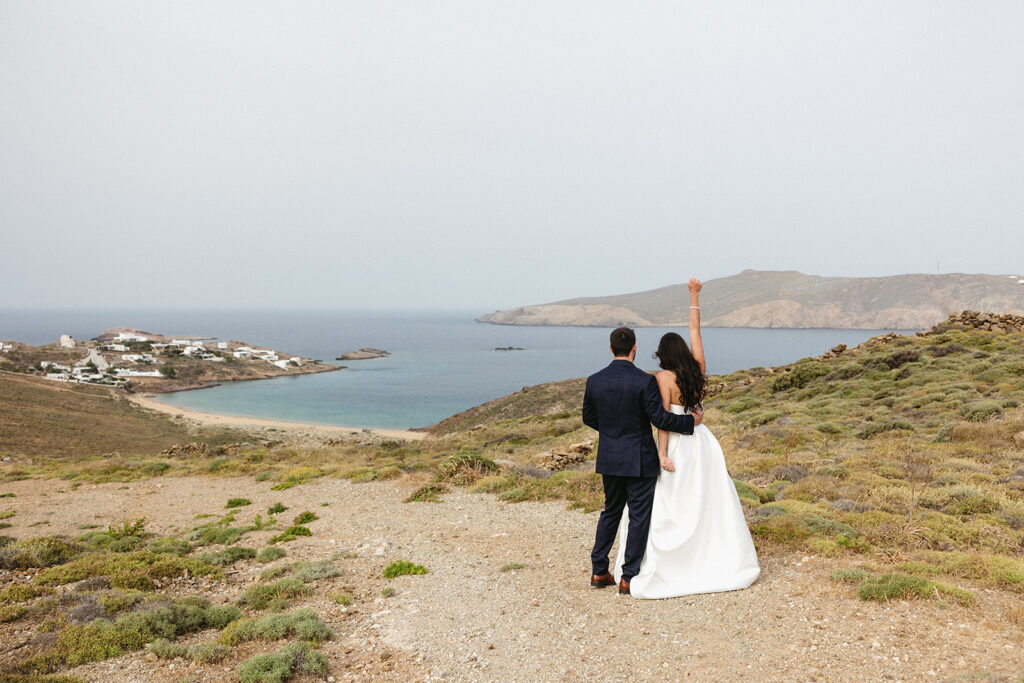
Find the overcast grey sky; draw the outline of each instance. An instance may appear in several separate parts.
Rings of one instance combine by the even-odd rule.
[[[577,296],[622,293],[757,268],[858,276],[942,271],[1016,273],[1024,268],[1024,1],[864,1],[634,2],[574,1],[142,2],[2,0],[0,9],[0,307],[127,306],[183,307],[500,308]]]

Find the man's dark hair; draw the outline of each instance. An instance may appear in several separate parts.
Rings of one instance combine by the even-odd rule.
[[[610,344],[614,357],[627,357],[636,343],[636,337],[634,331],[627,327],[620,327],[612,331],[610,338]]]

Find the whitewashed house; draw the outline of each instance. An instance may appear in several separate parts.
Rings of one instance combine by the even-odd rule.
[[[123,332],[118,334],[117,340],[122,342],[126,341],[131,342],[145,342],[149,341],[149,337],[130,332]]]
[[[228,348],[228,344],[229,343],[221,341],[223,342],[217,342],[217,348],[220,350],[227,350]]]
[[[69,335],[61,335],[59,342],[59,346],[62,348],[75,348],[75,340]]]
[[[124,352],[130,350],[127,346],[123,344],[112,342],[106,344],[102,347],[104,350],[116,352]]]
[[[289,361],[297,366],[301,366],[302,365],[302,361],[301,357],[290,357]]]
[[[118,368],[114,370],[117,377],[161,377],[161,373],[158,371],[145,371],[122,368]]]
[[[253,356],[251,350],[246,349],[242,348],[238,348],[233,353],[234,358],[249,358]]]

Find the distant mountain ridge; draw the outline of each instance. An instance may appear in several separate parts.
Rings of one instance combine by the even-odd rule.
[[[701,293],[702,324],[711,327],[874,329],[927,329],[957,311],[975,310],[1024,315],[1024,277],[1016,275],[952,274],[914,274],[867,278],[811,276],[795,271],[764,271],[746,270],[737,275],[709,280]],[[642,292],[612,296],[579,298],[500,311],[478,318],[480,322],[514,325],[594,326],[687,326],[689,301],[686,283]]]

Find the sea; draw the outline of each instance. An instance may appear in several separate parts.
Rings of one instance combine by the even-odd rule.
[[[37,345],[56,342],[62,333],[89,340],[109,328],[125,326],[167,335],[196,336],[219,340],[235,340],[347,367],[336,372],[224,384],[212,388],[161,395],[159,400],[181,408],[219,414],[345,426],[399,429],[428,426],[465,409],[535,384],[590,375],[610,362],[608,328],[503,326],[474,322],[482,311],[168,310],[0,310],[0,337]],[[722,374],[750,367],[779,365],[823,353],[840,342],[852,347],[885,330],[707,328],[703,332],[709,374]],[[652,355],[662,334],[675,330],[687,338],[687,328],[638,328],[638,366],[646,370],[658,369]],[[342,353],[369,346],[390,351],[389,357],[359,361],[334,361]],[[498,347],[517,347],[524,350],[496,351]]]

